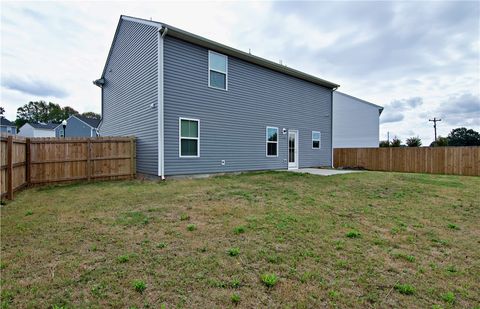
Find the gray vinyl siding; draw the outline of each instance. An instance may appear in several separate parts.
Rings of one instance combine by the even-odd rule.
[[[332,90],[327,88],[232,57],[228,57],[228,91],[208,88],[208,49],[170,37],[167,34],[164,45],[165,170],[166,175],[224,172],[231,171],[278,169],[287,169],[287,134],[282,134],[282,128],[299,130],[299,167],[331,166],[331,114]],[[179,158],[179,117],[200,119],[200,158]],[[278,157],[266,157],[266,126],[279,127],[279,146]],[[311,131],[320,131],[322,136],[321,149],[312,149]],[[226,160],[226,166],[221,166],[221,160]]]
[[[67,122],[67,125],[65,129],[65,133],[66,137],[86,137],[97,136],[95,135],[91,135],[92,131],[91,127],[82,121],[74,117],[70,117]],[[56,133],[56,137],[60,137],[63,131],[63,126],[61,125],[55,129]]]
[[[105,75],[105,83],[102,89],[103,111],[103,119],[99,129],[101,136],[124,136],[128,135],[137,137],[137,172],[158,175],[158,133],[157,108],[151,108],[151,104],[156,104],[158,100],[158,62],[157,35],[158,31],[156,27],[123,20],[119,27],[118,32],[107,67]]]

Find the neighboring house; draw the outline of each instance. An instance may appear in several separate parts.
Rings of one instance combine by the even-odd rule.
[[[131,17],[121,16],[101,78],[93,82],[102,90],[102,122],[99,128],[101,135],[135,135],[137,139],[137,172],[160,176],[256,170],[267,170],[327,166],[332,166],[332,97],[336,84],[212,41],[165,24]]]
[[[31,137],[56,137],[56,133],[55,129],[61,124],[55,123],[25,123],[24,125],[19,128],[18,136]]]
[[[379,147],[379,118],[384,108],[374,104],[340,92],[336,90],[333,94],[333,148],[375,147]]]
[[[98,137],[98,126],[101,120],[100,119],[88,118],[83,116],[77,115],[72,115],[67,119],[67,123],[65,131],[62,124],[55,128],[57,138],[58,137],[64,137],[64,132],[67,137]]]
[[[2,116],[1,118],[0,116],[0,133],[3,133],[11,135],[16,135],[17,133],[17,129],[15,124]]]

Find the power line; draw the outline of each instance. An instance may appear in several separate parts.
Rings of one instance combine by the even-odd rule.
[[[439,122],[443,120],[441,119],[437,119],[435,116],[433,119],[429,119],[429,121],[434,123],[433,128],[434,126],[435,143],[437,140],[437,122]]]

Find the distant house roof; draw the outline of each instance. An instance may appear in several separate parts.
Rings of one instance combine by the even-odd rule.
[[[344,93],[337,90],[335,93],[348,97],[352,98],[359,102],[365,103],[366,104],[371,105],[379,109],[379,114],[383,113],[384,107],[378,105],[364,100],[358,98]]]
[[[15,124],[7,119],[3,117],[0,117],[0,125],[5,126],[15,126]]]
[[[34,128],[39,129],[52,130],[54,129],[60,125],[60,123],[27,123],[30,125]]]
[[[84,122],[93,128],[97,128],[101,121],[101,119],[91,118],[86,117],[79,115],[72,115],[75,117]]]

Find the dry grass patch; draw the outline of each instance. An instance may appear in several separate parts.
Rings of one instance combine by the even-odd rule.
[[[480,206],[478,196],[480,177],[468,177],[369,172],[327,177],[281,172],[264,172],[190,180],[174,180],[161,183],[137,181],[92,183],[45,187],[23,191],[16,200],[1,207],[1,308],[38,307],[162,307],[204,308],[240,306],[245,307],[409,307],[455,306],[470,309],[479,304],[480,276]]]

